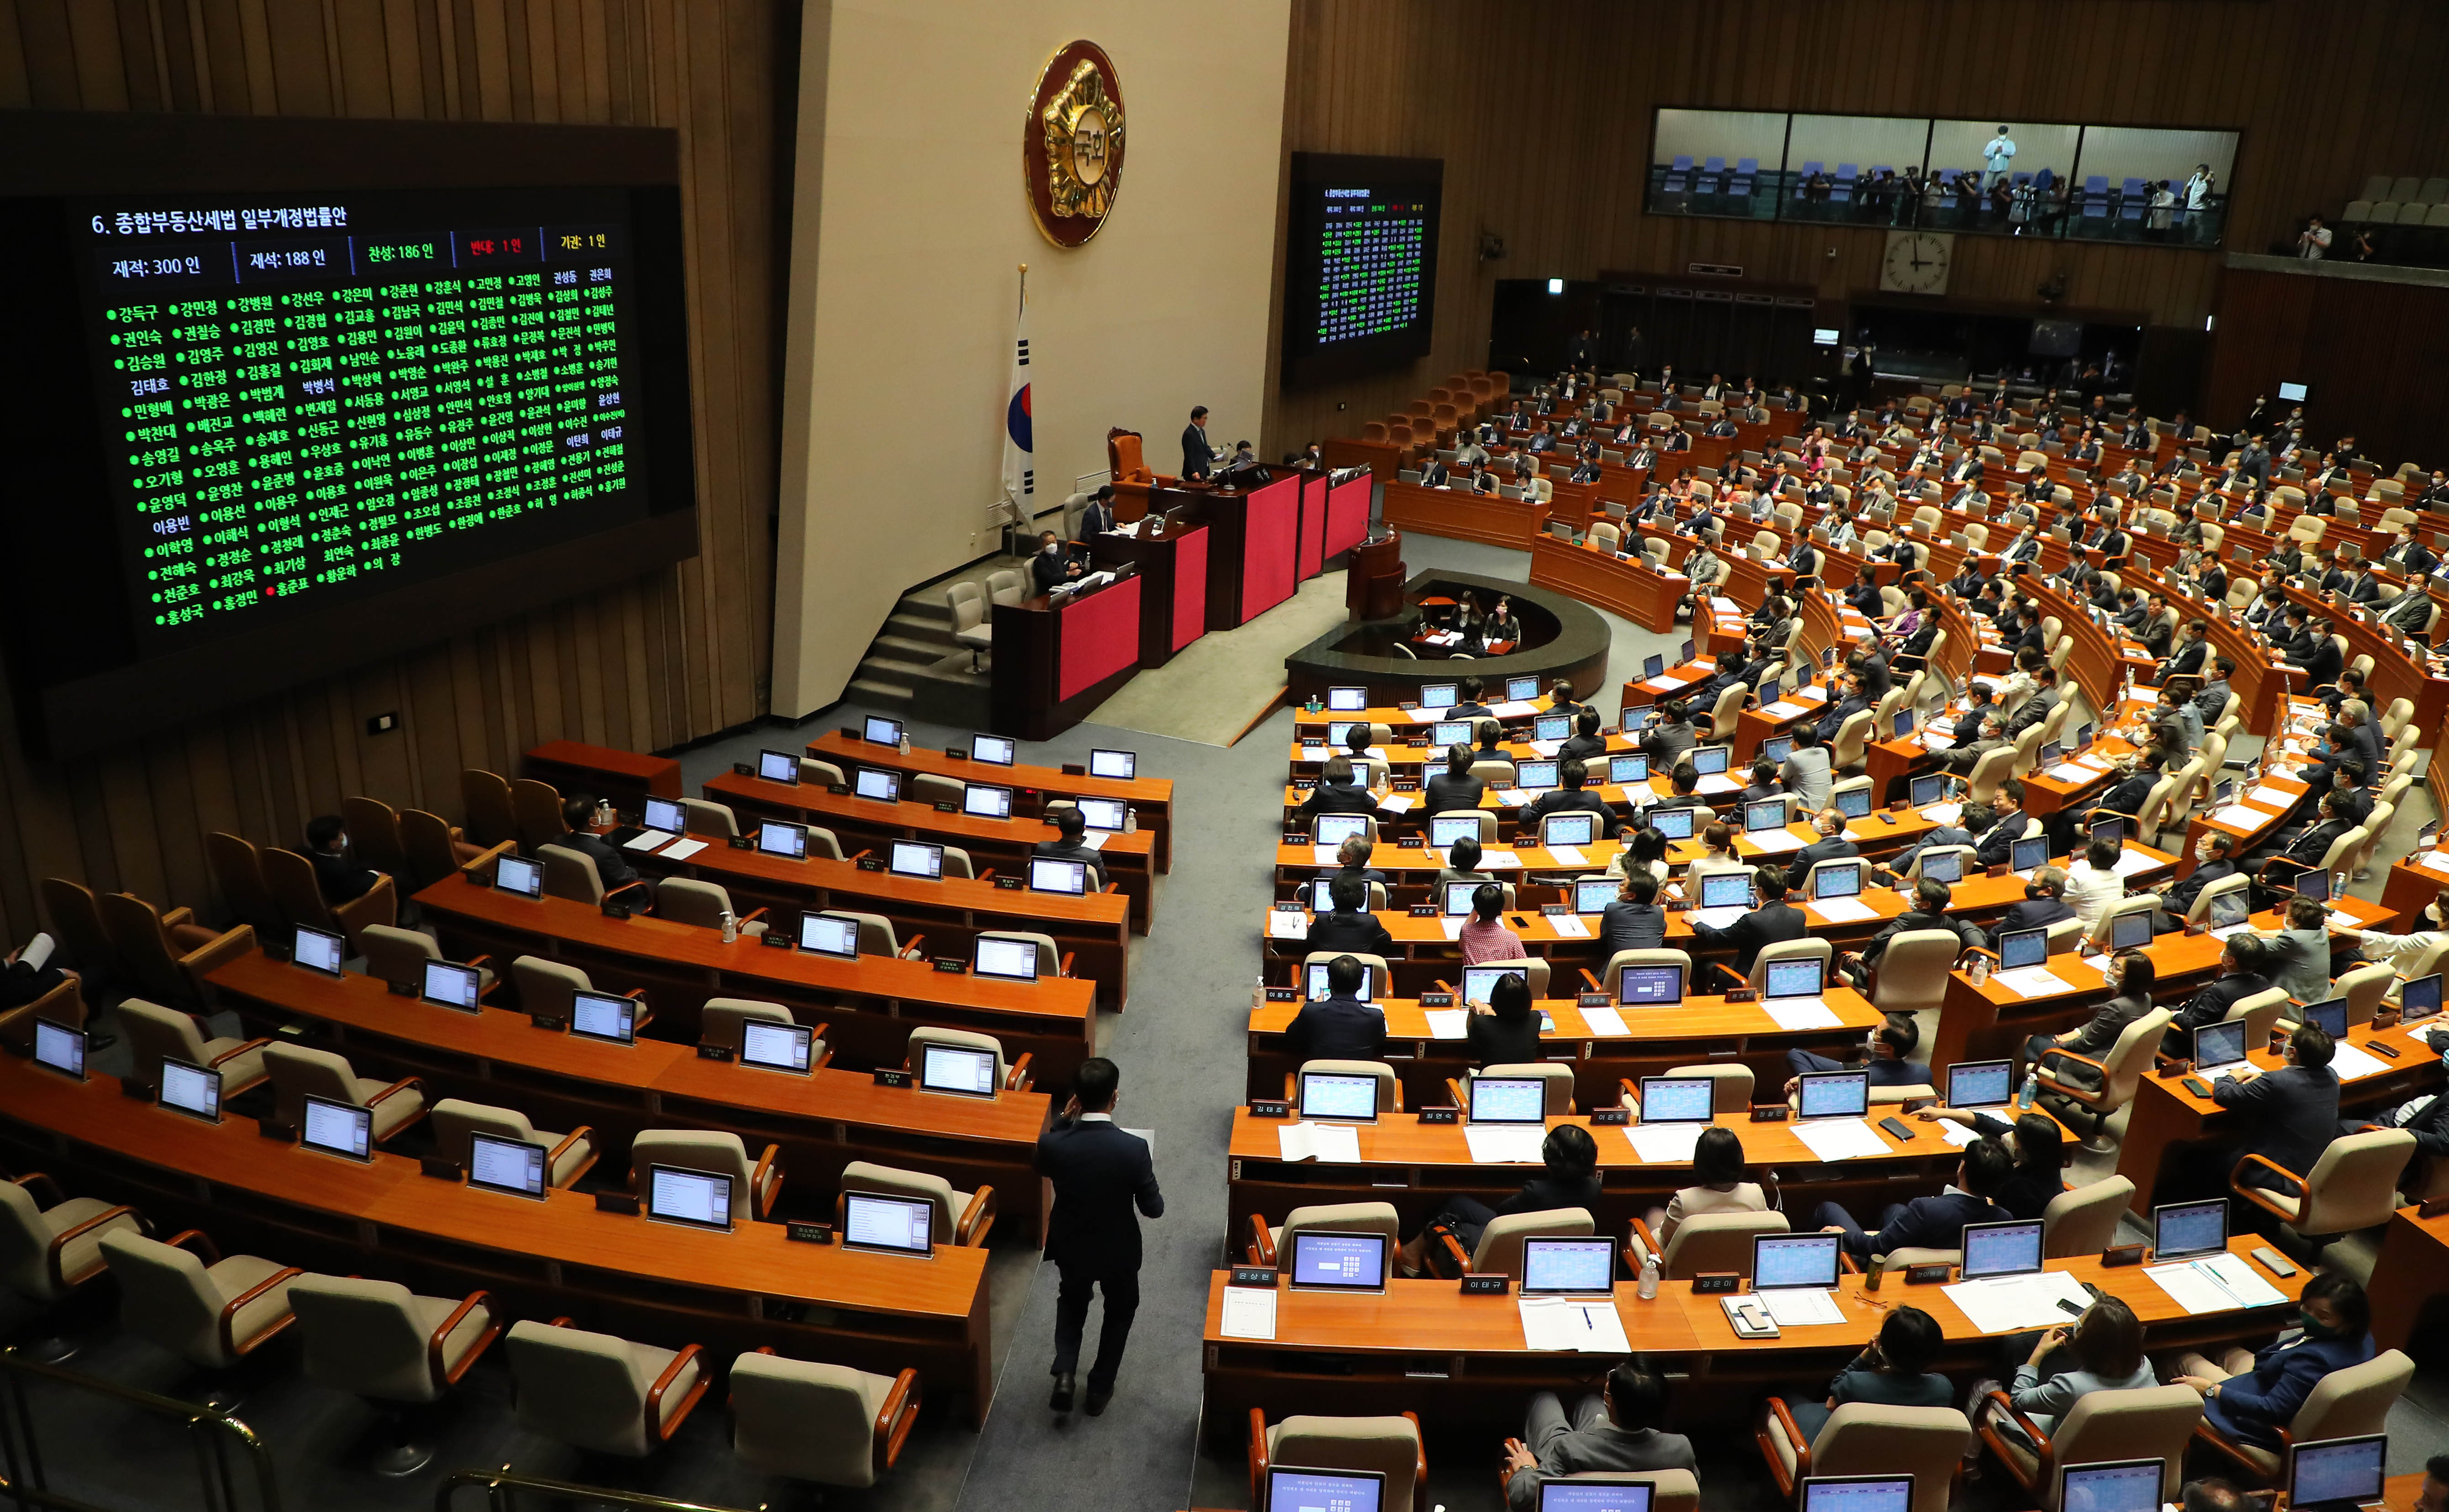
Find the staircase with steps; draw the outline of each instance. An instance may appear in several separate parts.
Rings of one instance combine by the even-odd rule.
[[[952,584],[970,581],[984,590],[989,573],[1026,565],[995,556],[905,592],[865,653],[843,696],[863,705],[945,724],[984,728],[990,717],[991,680],[986,671],[971,672],[972,651],[954,639],[954,618],[945,594]]]

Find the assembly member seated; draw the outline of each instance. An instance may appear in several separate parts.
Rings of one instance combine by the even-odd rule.
[[[1617,826],[1617,816],[1600,795],[1584,790],[1588,777],[1587,763],[1579,757],[1563,759],[1558,766],[1559,788],[1542,794],[1522,811],[1522,826],[1535,833],[1542,819],[1550,813],[1589,812],[1598,815],[1597,832],[1601,838],[1613,838]]]
[[[1297,812],[1298,819],[1306,821],[1321,813],[1358,813],[1375,816],[1378,813],[1378,802],[1368,788],[1356,783],[1353,763],[1344,756],[1337,756],[1324,762],[1321,783],[1312,791]]]
[[[2268,1161],[2300,1177],[2307,1174],[2337,1134],[2340,1081],[2331,1064],[2336,1049],[2331,1036],[2315,1023],[2302,1023],[2285,1045],[2282,1067],[2265,1074],[2248,1064],[2233,1067],[2212,1084],[2213,1101],[2245,1117],[2244,1138],[2227,1152],[2229,1166],[2249,1157]],[[2268,1168],[2256,1162],[2234,1174],[2237,1180],[2249,1187],[2275,1188],[2280,1181]]]
[[[2290,1423],[2319,1382],[2329,1373],[2373,1359],[2377,1349],[2369,1331],[2369,1302],[2362,1285],[2343,1273],[2324,1271],[2305,1284],[2299,1305],[2300,1330],[2254,1352],[2232,1347],[2217,1364],[2192,1352],[2183,1353],[2173,1362],[2169,1384],[2188,1385],[2203,1394],[2205,1422],[2237,1443],[2273,1450],[2283,1447],[2279,1431]]]
[[[1471,769],[1476,757],[1473,746],[1457,743],[1447,750],[1447,771],[1427,778],[1423,809],[1430,815],[1452,812],[1472,812],[1479,808],[1484,790],[1483,780],[1471,775]]]
[[[1355,951],[1390,958],[1397,953],[1395,943],[1382,922],[1366,908],[1369,899],[1368,883],[1356,873],[1340,872],[1330,881],[1329,893],[1333,911],[1314,916],[1304,940],[1304,953],[1313,954],[1322,951]]]
[[[2015,1172],[2012,1157],[1997,1139],[1982,1137],[1965,1146],[1956,1181],[1939,1195],[1889,1205],[1881,1215],[1880,1231],[1867,1234],[1845,1209],[1833,1201],[1822,1201],[1816,1216],[1822,1232],[1841,1234],[1845,1249],[1859,1261],[1868,1261],[1900,1248],[1959,1249],[1965,1224],[2011,1220],[2012,1214],[1992,1200]]]
[[[1441,1274],[1459,1274],[1442,1239],[1450,1234],[1467,1260],[1474,1254],[1487,1225],[1499,1216],[1580,1208],[1597,1215],[1601,1188],[1596,1143],[1586,1126],[1569,1123],[1551,1128],[1542,1144],[1543,1172],[1526,1182],[1515,1196],[1494,1210],[1469,1196],[1453,1196],[1422,1231],[1402,1245],[1396,1263],[1400,1273],[1412,1277],[1442,1263]]]
[[[1753,888],[1760,904],[1723,928],[1703,920],[1692,924],[1694,935],[1705,947],[1726,944],[1734,953],[1732,968],[1711,963],[1718,982],[1741,986],[1750,973],[1761,949],[1766,945],[1805,938],[1810,929],[1803,910],[1786,903],[1787,886],[1783,870],[1771,864],[1754,869]]]
[[[1386,1034],[1383,1011],[1359,999],[1366,967],[1351,955],[1340,955],[1327,965],[1328,998],[1305,1003],[1285,1029],[1285,1044],[1297,1062],[1314,1060],[1376,1061],[1384,1059]]]
[[[305,833],[307,854],[315,871],[319,891],[327,904],[336,906],[354,901],[368,892],[379,879],[380,873],[358,863],[352,854],[342,818],[329,813],[310,820]],[[592,813],[593,799],[584,800],[588,813]],[[613,885],[607,875],[606,882],[607,889]]]
[[[1806,1445],[1815,1440],[1838,1407],[1854,1402],[1898,1407],[1946,1407],[1955,1400],[1948,1378],[1930,1369],[1944,1345],[1943,1330],[1931,1315],[1915,1306],[1898,1305],[1883,1318],[1878,1337],[1830,1381],[1823,1400],[1812,1400],[1805,1391],[1790,1391],[1779,1397]]]
[[[1506,1443],[1506,1502],[1512,1512],[1527,1512],[1538,1503],[1538,1485],[1547,1478],[1596,1472],[1638,1472],[1679,1469],[1697,1474],[1697,1464],[1688,1438],[1655,1426],[1666,1417],[1667,1391],[1664,1380],[1642,1362],[1630,1359],[1615,1366],[1605,1377],[1601,1394],[1579,1399],[1569,1423],[1559,1398],[1552,1392],[1536,1393],[1529,1409],[1524,1439]]]
[[[653,890],[629,864],[623,852],[591,830],[598,804],[593,796],[581,794],[565,799],[561,814],[569,832],[552,843],[588,855],[595,864],[600,882],[607,894],[634,884],[641,886],[646,894],[651,897]]]
[[[1869,1073],[1869,1085],[1875,1088],[1930,1085],[1932,1069],[1926,1063],[1911,1062],[1909,1057],[1919,1044],[1919,1028],[1911,1013],[1887,1012],[1880,1026],[1867,1035],[1862,1044],[1866,1059],[1863,1065],[1851,1066],[1831,1058],[1798,1048],[1787,1051],[1788,1069],[1798,1077],[1804,1073],[1824,1073],[1865,1068]],[[1784,1090],[1790,1097],[1797,1089],[1796,1081],[1790,1079]]]
[[[1079,861],[1087,865],[1095,888],[1102,890],[1106,883],[1101,852],[1082,843],[1086,832],[1085,817],[1076,805],[1051,810],[1045,820],[1058,832],[1055,839],[1037,842],[1032,847],[1031,855]]]

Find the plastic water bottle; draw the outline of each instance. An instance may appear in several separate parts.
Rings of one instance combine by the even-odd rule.
[[[720,915],[721,936],[723,944],[728,945],[736,943],[738,936],[738,927],[736,915],[726,908]]]
[[[1125,812],[1123,833],[1137,833],[1137,827],[1135,807],[1127,805]]]
[[[1639,1281],[1638,1295],[1645,1300],[1655,1299],[1659,1292],[1660,1278],[1659,1258],[1654,1253],[1645,1257]]]
[[[1972,985],[1977,986],[1986,982],[1990,974],[1990,962],[1988,956],[1976,954],[1966,973]]]
[[[2018,1090],[2016,1101],[2019,1111],[2028,1111],[2034,1106],[2037,1094],[2037,1066],[2027,1069]]]

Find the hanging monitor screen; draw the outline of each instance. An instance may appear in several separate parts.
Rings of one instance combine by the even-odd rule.
[[[1283,374],[1287,386],[1402,365],[1429,354],[1437,278],[1442,161],[1295,153],[1283,321]]]

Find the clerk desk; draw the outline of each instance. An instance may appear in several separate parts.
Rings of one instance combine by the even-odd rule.
[[[985,1248],[938,1246],[928,1260],[790,1242],[781,1224],[747,1222],[726,1234],[599,1211],[588,1195],[554,1189],[540,1202],[420,1176],[416,1159],[378,1151],[364,1164],[260,1138],[254,1119],[226,1118],[217,1125],[123,1099],[116,1079],[99,1075],[81,1084],[12,1057],[0,1057],[0,1143],[13,1162],[67,1176],[70,1187],[135,1204],[163,1231],[202,1227],[227,1254],[249,1250],[287,1265],[402,1281],[423,1293],[456,1295],[483,1287],[517,1317],[576,1316],[579,1325],[669,1349],[699,1342],[718,1355],[770,1344],[786,1353],[889,1374],[915,1366],[930,1385],[966,1394],[971,1424],[982,1425],[993,1392]]]
[[[415,895],[452,960],[490,954],[505,978],[518,954],[541,955],[586,970],[597,989],[617,992],[644,986],[663,1032],[685,1043],[697,1039],[699,1010],[709,996],[733,996],[778,1003],[807,1024],[829,1020],[839,1059],[858,1068],[904,1062],[909,1030],[919,1024],[968,1029],[996,1036],[1012,1059],[1030,1052],[1040,1086],[1063,1087],[1094,1046],[1094,983],[1069,977],[1024,983],[937,971],[929,962],[872,955],[846,960],[763,946],[748,935],[725,946],[717,931],[644,916],[616,921],[589,906],[550,896],[533,901],[472,884],[463,875],[437,883]]]
[[[1152,835],[1157,870],[1171,871],[1174,784],[1170,779],[1147,777],[1124,779],[1068,774],[1059,768],[1027,763],[1000,766],[914,746],[906,755],[897,748],[869,743],[847,728],[819,737],[804,747],[809,755],[845,768],[863,764],[909,774],[942,776],[957,782],[1014,787],[1016,813],[1042,814],[1044,799],[1083,795],[1122,799],[1136,808],[1140,828]]]
[[[512,1106],[544,1127],[596,1129],[607,1175],[618,1174],[628,1140],[644,1128],[675,1126],[734,1132],[753,1150],[770,1141],[782,1144],[781,1163],[794,1184],[826,1187],[852,1159],[925,1169],[966,1190],[992,1183],[1006,1222],[1044,1236],[1040,1180],[1033,1169],[1034,1143],[1048,1122],[1050,1097],[1038,1091],[1002,1091],[993,1098],[961,1097],[877,1085],[869,1075],[821,1066],[804,1078],[700,1058],[689,1045],[645,1038],[627,1047],[532,1026],[526,1015],[491,1006],[472,1014],[393,994],[377,979],[351,974],[336,979],[252,952],[208,977],[220,1002],[264,1033],[302,1019],[321,1024],[360,1075],[418,1076],[431,1101],[447,1096]]]

